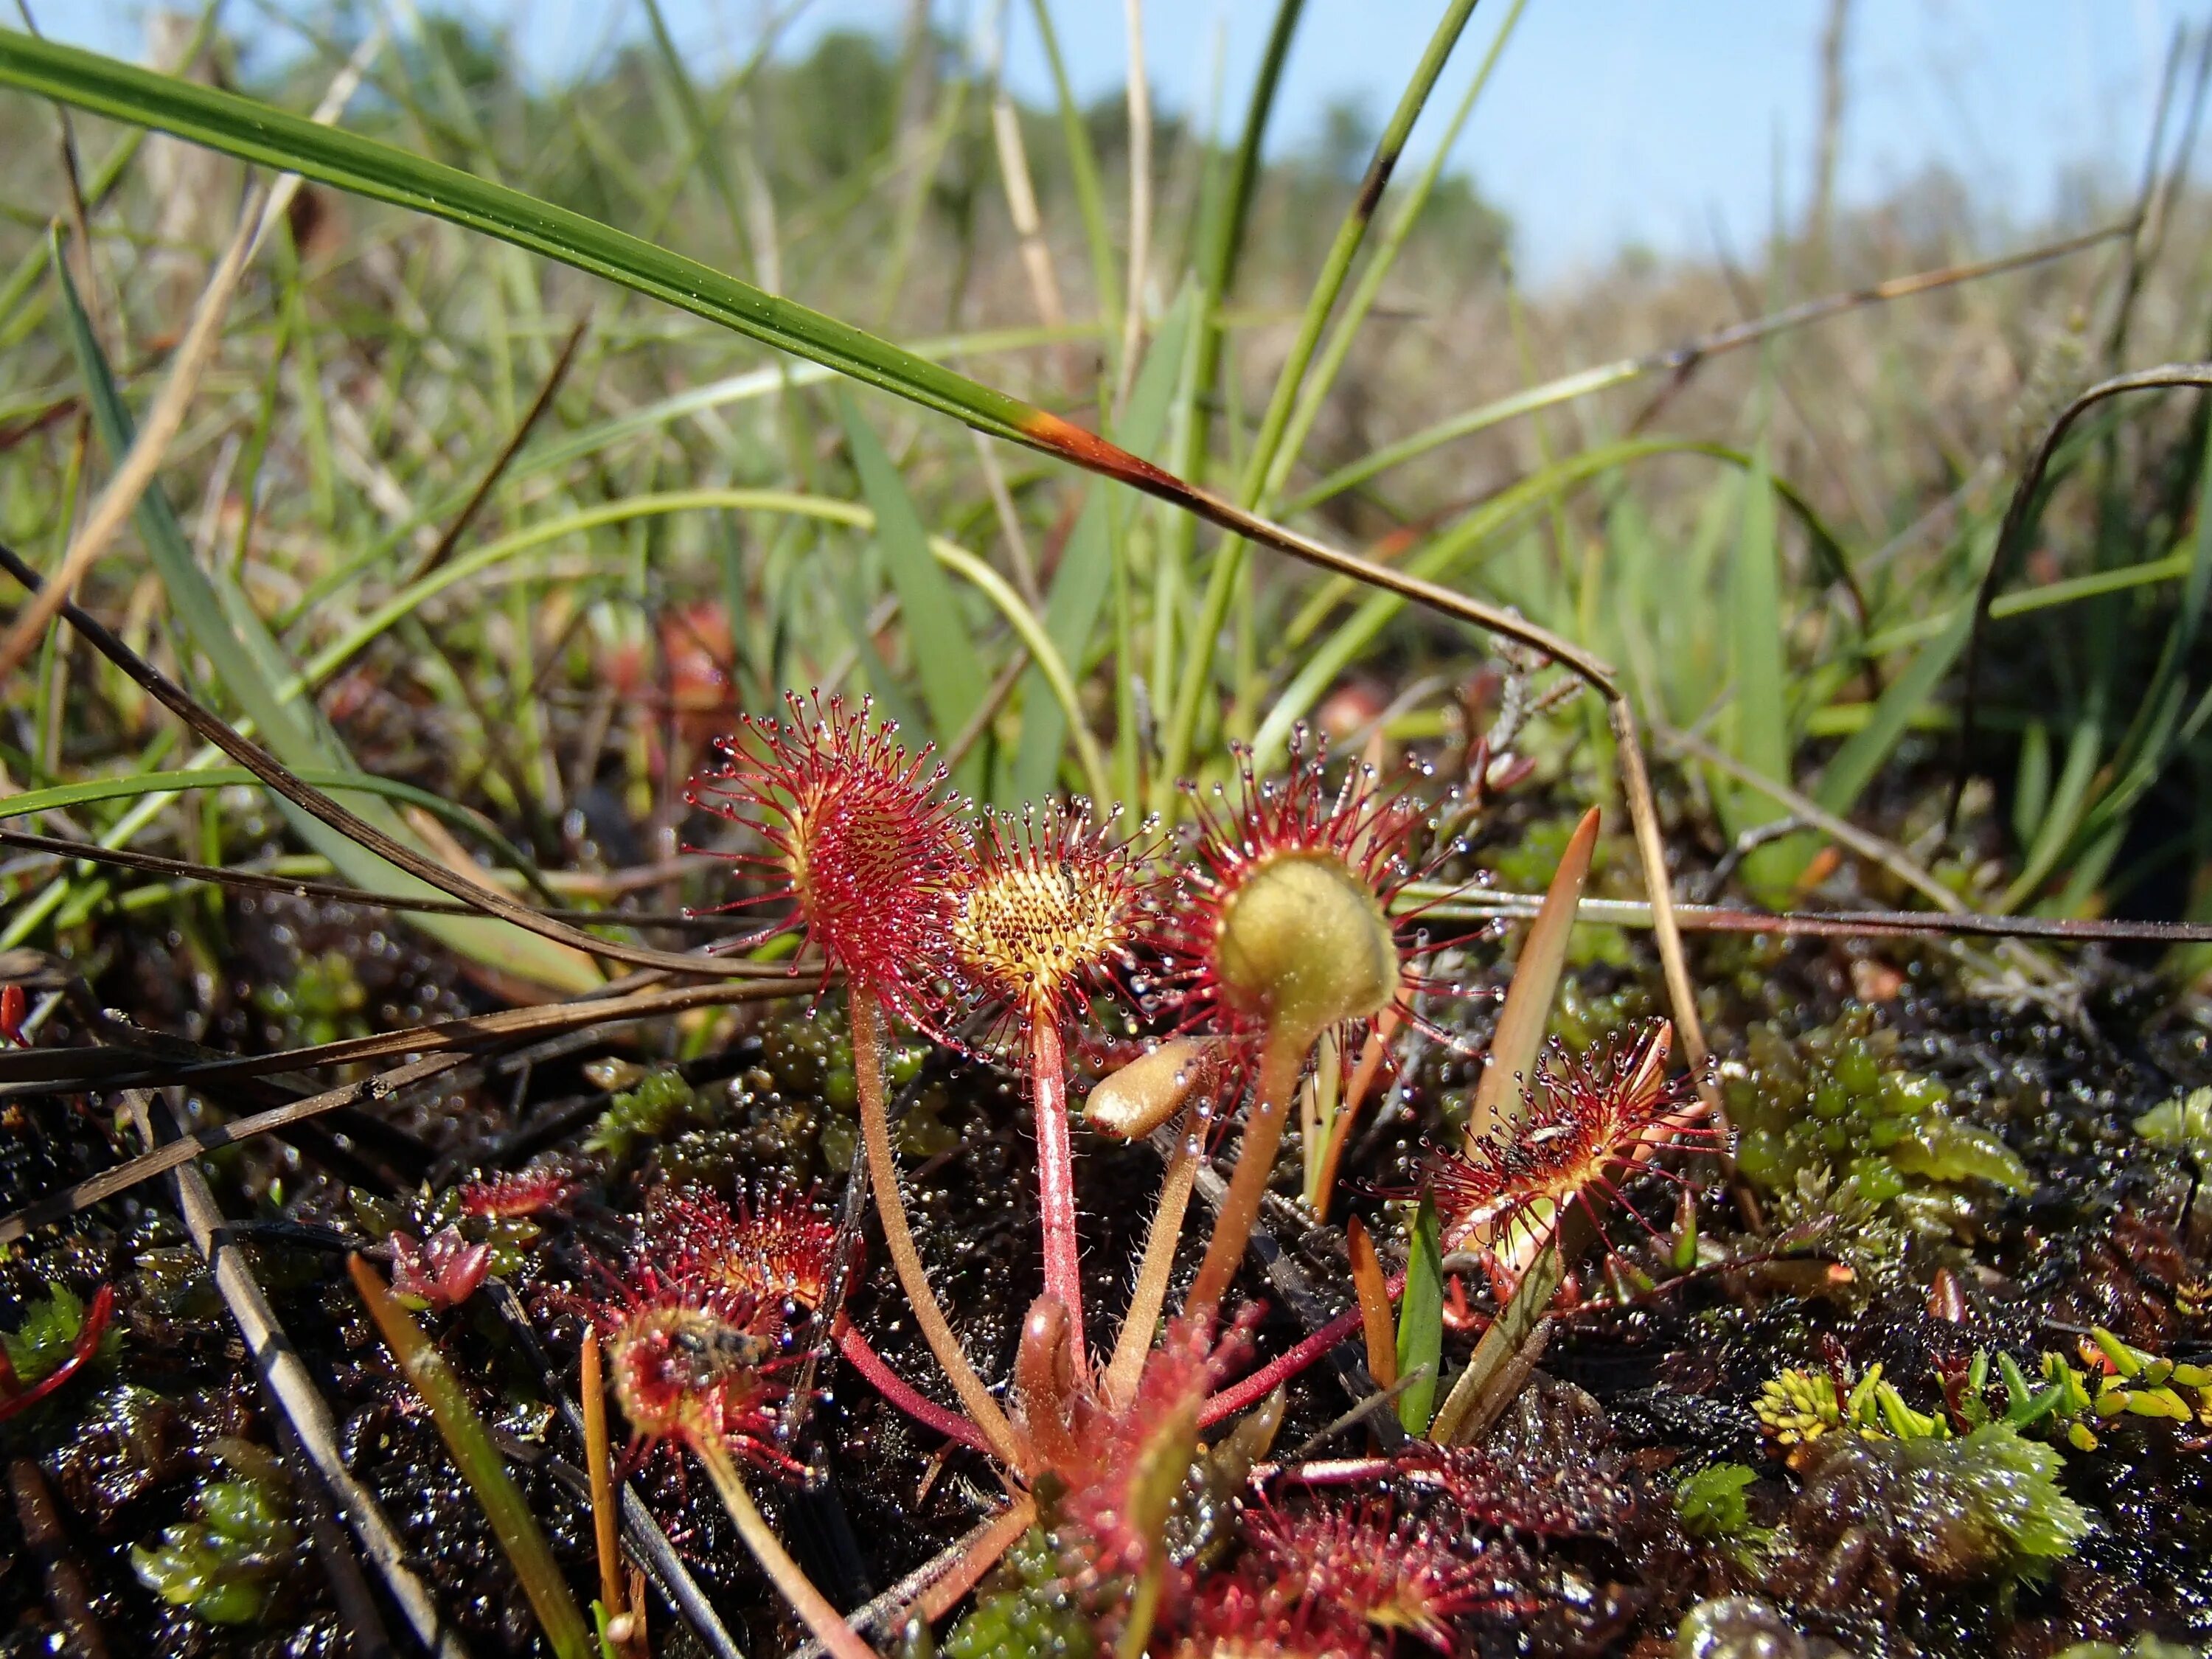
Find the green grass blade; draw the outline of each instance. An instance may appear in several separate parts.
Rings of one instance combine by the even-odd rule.
[[[0,820],[110,800],[239,786],[261,787],[252,775],[239,766],[211,766],[187,769],[137,772],[22,791],[0,798]],[[527,866],[527,857],[486,817],[434,792],[399,781],[356,770],[329,771],[313,769],[294,772],[304,782],[331,793],[376,796],[417,806],[483,840],[518,868]]]
[[[1196,482],[1206,459],[1224,336],[1218,315],[1233,284],[1261,164],[1263,143],[1291,47],[1302,16],[1305,0],[1279,0],[1224,185],[1204,197],[1197,235],[1199,294],[1194,358],[1176,471]],[[1227,608],[1234,571],[1209,580],[1201,607],[1201,622],[1188,631],[1182,666],[1170,705],[1153,808],[1171,820],[1182,799],[1175,785],[1187,766],[1206,689],[1212,683],[1215,646]],[[1176,525],[1169,558],[1179,568],[1188,568],[1197,527],[1186,518]],[[1155,688],[1155,696],[1167,696],[1165,686]]]
[[[1122,335],[1124,298],[1121,291],[1118,267],[1108,227],[1097,159],[1066,70],[1048,0],[1033,0],[1032,10],[1052,76],[1073,189],[1084,228],[1101,316],[1109,372],[1099,378],[1103,387],[1115,382]],[[1129,296],[1128,303],[1137,303],[1139,296]]]
[[[348,1256],[348,1268],[400,1372],[422,1401],[527,1596],[556,1659],[588,1659],[597,1646],[542,1527],[509,1471],[490,1431],[469,1401],[466,1388],[454,1368],[398,1301],[380,1275],[357,1254]]]
[[[1414,125],[1475,6],[1476,0],[1449,0],[1382,133],[1353,201],[1340,225],[1310,293],[1300,325],[1261,418],[1240,493],[1241,505],[1257,508],[1265,495],[1279,486],[1296,458],[1282,446],[1309,366]]]
[[[842,394],[837,402],[854,465],[875,518],[875,536],[903,615],[912,671],[919,682],[935,740],[945,744],[965,729],[989,687],[952,586],[930,552],[927,532],[895,466],[870,424]],[[955,776],[955,786],[971,797],[979,791],[983,757],[972,750]]]
[[[1399,1378],[1412,1378],[1399,1397],[1397,1410],[1401,1423],[1409,1433],[1420,1437],[1428,1431],[1433,1413],[1443,1352],[1443,1278],[1439,1219],[1432,1200],[1422,1197],[1409,1225],[1409,1254],[1397,1325],[1396,1358]]]
[[[1725,599],[1733,684],[1730,749],[1735,757],[1762,775],[1786,784],[1791,777],[1779,562],[1780,549],[1768,441],[1763,433],[1753,453],[1753,465],[1742,505],[1738,542],[1729,573]],[[1754,886],[1769,890],[1795,876],[1799,852],[1780,842],[1758,848],[1745,862],[1746,874]],[[1778,817],[1783,809],[1756,791],[1731,790],[1726,797],[1729,826],[1738,833]]]
[[[271,751],[289,769],[352,771],[351,758],[313,709],[279,696],[277,688],[295,673],[278,646],[219,566],[213,578],[201,569],[158,482],[147,488],[135,520],[176,616],[192,642],[208,659]],[[566,991],[586,991],[601,981],[595,969],[576,952],[496,921],[474,917],[419,916],[411,922],[471,958],[536,983]],[[52,244],[52,266],[64,295],[70,337],[102,441],[118,462],[133,440],[132,422],[67,272],[57,236]],[[402,896],[441,896],[425,884],[287,803],[279,803],[297,834],[357,886]],[[418,844],[403,821],[379,803],[363,813],[375,827],[410,847]]]
[[[1943,632],[1923,646],[1904,672],[1885,689],[1866,725],[1844,742],[1828,762],[1813,798],[1826,810],[1839,816],[1847,815],[1894,750],[1896,744],[1929,703],[1965,647],[1972,632],[1972,608],[1961,606]]]
[[[313,122],[268,104],[13,31],[0,31],[0,83],[131,125],[150,126],[239,158],[460,225],[603,277],[1000,436],[1057,451],[1048,436],[1061,424],[1024,401],[974,381],[852,325],[775,295],[578,213],[374,139]]]
[[[1702,454],[1747,471],[1753,460],[1741,453],[1698,440],[1632,440],[1587,450],[1528,475],[1470,513],[1404,562],[1409,573],[1430,580],[1449,580],[1464,561],[1491,544],[1559,492],[1571,490],[1638,460],[1663,455]],[[1264,768],[1281,756],[1292,727],[1310,713],[1341,672],[1360,656],[1402,609],[1407,601],[1393,592],[1370,592],[1323,642],[1304,655],[1297,669],[1252,738],[1255,759]],[[1285,643],[1297,648],[1340,601],[1355,592],[1352,583],[1331,579],[1285,632]]]
[[[719,143],[715,123],[710,119],[666,24],[659,0],[644,0],[649,29],[695,152],[725,213],[733,237],[748,269],[751,268],[752,257],[744,216]]]
[[[1073,665],[1084,663],[1105,597],[1112,566],[1105,493],[1116,486],[1096,482],[1067,542],[1048,596],[1045,623],[1061,657]],[[1158,448],[1182,370],[1188,329],[1195,309],[1195,295],[1187,289],[1161,322],[1134,385],[1116,439],[1125,447],[1143,456]],[[1042,799],[1053,788],[1068,732],[1066,718],[1049,694],[1041,670],[1033,666],[1024,677],[1022,734],[1012,776],[1009,805]],[[1103,811],[1110,803],[1102,798],[1097,804]]]
[[[1514,0],[1481,64],[1450,118],[1422,173],[1398,205],[1379,243],[1367,262],[1306,381],[1267,483],[1266,493],[1271,501],[1279,495],[1291,467],[1299,457],[1362,327],[1442,175],[1449,155],[1484,90],[1528,2]]]

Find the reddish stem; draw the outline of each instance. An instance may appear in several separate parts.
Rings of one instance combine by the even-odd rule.
[[[1257,1370],[1206,1401],[1197,1420],[1202,1428],[1258,1402],[1279,1384],[1305,1370],[1325,1354],[1362,1328],[1362,1310],[1355,1306]]]
[[[843,1357],[897,1409],[935,1431],[989,1455],[994,1450],[988,1441],[969,1420],[928,1400],[897,1375],[850,1322],[842,1322],[836,1334],[837,1346]]]
[[[1057,1299],[1066,1312],[1069,1350],[1074,1359],[1079,1381],[1089,1378],[1091,1368],[1084,1330],[1079,1257],[1063,1040],[1056,1020],[1040,1017],[1030,1021],[1030,1054],[1036,1128],[1036,1158],[1043,1256],[1044,1293]]]
[[[0,1400],[0,1421],[13,1417],[54,1393],[92,1358],[112,1318],[115,1294],[111,1285],[100,1285],[82,1320],[70,1355],[46,1376],[21,1392]]]
[[[851,1028],[859,1114],[870,1178],[888,1252],[916,1322],[974,1425],[985,1435],[995,1456],[1015,1470],[1025,1469],[1030,1462],[1028,1450],[969,1360],[935,1294],[911,1234],[898,1182],[884,1097],[880,1002],[866,987],[854,985],[850,989]]]
[[[1239,1157],[1200,1267],[1182,1309],[1186,1317],[1217,1310],[1240,1267],[1274,1168],[1287,1111],[1306,1053],[1315,1040],[1313,1034],[1290,1034],[1279,1021],[1269,1028],[1263,1040],[1254,1102],[1247,1114]]]

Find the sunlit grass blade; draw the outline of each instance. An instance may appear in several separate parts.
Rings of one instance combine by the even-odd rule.
[[[1425,581],[1456,580],[1462,576],[1461,565],[1552,498],[1646,459],[1696,453],[1747,471],[1754,461],[1741,451],[1698,440],[1629,440],[1588,449],[1523,477],[1398,562],[1397,568]],[[1264,765],[1280,757],[1293,727],[1403,609],[1407,599],[1393,592],[1370,592],[1322,644],[1303,653],[1297,671],[1257,729],[1252,746]],[[1299,648],[1336,605],[1360,591],[1350,578],[1334,577],[1324,582],[1285,630],[1285,643]],[[1778,483],[1776,491],[1817,543],[1834,540],[1802,496]]]
[[[358,134],[321,125],[263,102],[14,31],[0,31],[0,83],[131,124],[150,126],[237,157],[474,229],[599,276],[1010,440],[1054,447],[1037,432],[1060,424],[1027,403],[952,372],[875,336],[555,204]]]
[[[1063,659],[1079,665],[1085,661],[1107,595],[1112,556],[1103,484],[1094,485],[1072,532],[1047,597],[1046,625]],[[1136,381],[1115,438],[1125,447],[1141,456],[1155,451],[1162,441],[1182,362],[1195,296],[1187,291],[1162,320]],[[1068,734],[1068,718],[1049,695],[1042,671],[1033,667],[1024,678],[1023,727],[1006,805],[1041,799],[1052,788]]]
[[[0,82],[122,120],[155,125],[247,161],[283,167],[340,188],[452,221],[610,279],[999,435],[1134,486],[1242,537],[1397,594],[1537,648],[1611,695],[1611,671],[1571,641],[1425,580],[1357,559],[1212,495],[1054,415],[939,367],[854,327],[762,291],[565,209],[353,134],[327,129],[258,102],[14,33],[0,32]],[[1299,0],[1285,0],[1279,18],[1294,24]],[[1183,758],[1170,744],[1170,775]],[[1269,78],[1280,71],[1271,45]]]
[[[451,1364],[362,1256],[348,1256],[350,1275],[402,1374],[425,1405],[528,1598],[556,1659],[590,1659],[596,1644],[544,1534]]]
[[[1070,83],[1048,0],[1032,0],[1031,9],[1051,75],[1072,183],[1089,253],[1109,372],[1098,379],[1102,387],[1112,386],[1117,378],[1125,304],[1140,304],[1141,295],[1123,296],[1107,222],[1098,162],[1082,110]]]
[[[1399,1305],[1393,1381],[1404,1378],[1407,1383],[1396,1405],[1400,1421],[1408,1432],[1419,1437],[1428,1431],[1435,1403],[1443,1351],[1443,1276],[1439,1220],[1433,1201],[1425,1195],[1416,1206],[1409,1224],[1409,1252],[1405,1283]]]
[[[1754,463],[1743,500],[1738,541],[1729,574],[1726,603],[1733,686],[1729,750],[1760,775],[1786,782],[1791,776],[1778,537],[1768,439],[1762,435],[1754,451]],[[1795,875],[1800,854],[1784,843],[1769,843],[1747,858],[1744,870],[1755,886],[1770,891]],[[1780,815],[1765,796],[1735,791],[1728,797],[1726,817],[1730,828],[1740,833]]]
[[[1420,112],[1475,7],[1475,0],[1449,0],[1376,143],[1354,198],[1337,230],[1309,292],[1304,313],[1261,420],[1239,497],[1241,504],[1256,508],[1295,459],[1284,452],[1283,441],[1313,356]]]
[[[1470,1146],[1492,1139],[1510,1128],[1521,1117],[1527,1079],[1536,1061],[1565,965],[1568,946],[1600,830],[1601,813],[1595,807],[1584,814],[1564,850],[1541,907],[1522,945],[1469,1110],[1467,1139]]]
[[[854,463],[875,519],[875,538],[903,617],[912,673],[920,684],[934,739],[942,744],[966,728],[988,690],[987,678],[952,586],[929,550],[927,532],[891,460],[870,424],[848,399],[840,397],[839,407]],[[955,786],[971,797],[978,792],[982,757],[972,752],[955,773]]]
[[[289,701],[277,688],[294,677],[294,669],[245,599],[219,566],[212,576],[200,568],[157,480],[145,490],[135,520],[177,617],[275,754],[289,767],[336,774],[353,771],[351,758],[312,707]],[[603,978],[591,962],[571,949],[483,918],[422,916],[415,924],[471,958],[533,983],[569,992],[590,989]],[[63,290],[73,347],[104,444],[114,457],[126,453],[132,439],[131,421],[54,242],[52,268]],[[283,802],[297,833],[356,885],[399,896],[429,896],[435,890],[330,827]],[[373,798],[362,805],[368,821],[395,841],[411,847],[414,839],[396,815]]]

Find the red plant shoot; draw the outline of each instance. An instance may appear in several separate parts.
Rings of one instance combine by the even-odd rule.
[[[643,1229],[648,1249],[670,1276],[812,1311],[823,1306],[834,1274],[836,1228],[830,1220],[793,1195],[777,1189],[733,1211],[718,1194],[706,1188],[661,1186],[649,1197]]]
[[[848,982],[859,1114],[872,1190],[891,1259],[916,1320],[969,1414],[1008,1465],[1021,1467],[1025,1454],[1007,1419],[968,1360],[930,1285],[905,1214],[890,1139],[884,1077],[882,1017],[886,1007],[929,1030],[942,982],[951,975],[950,947],[963,849],[928,749],[911,757],[895,740],[895,725],[874,721],[869,703],[849,714],[840,702],[790,697],[788,720],[744,719],[749,745],[734,738],[722,740],[723,768],[693,781],[688,800],[757,830],[769,851],[726,855],[767,877],[768,890],[729,908],[788,902],[792,911],[760,937],[799,927]]]
[[[1052,1471],[1066,1486],[1060,1510],[1063,1528],[1082,1542],[1085,1576],[1094,1580],[1127,1578],[1135,1582],[1127,1616],[1135,1635],[1126,1633],[1121,1651],[1139,1651],[1154,1619],[1171,1612],[1189,1590],[1189,1570],[1170,1560],[1164,1541],[1170,1508],[1182,1492],[1196,1449],[1205,1401],[1249,1355],[1257,1310],[1249,1309],[1224,1331],[1218,1332],[1211,1313],[1179,1318],[1170,1324],[1161,1346],[1149,1354],[1131,1401],[1116,1411],[1081,1395],[1070,1399],[1071,1416],[1049,1426],[1033,1425]]]
[[[1425,1172],[1443,1224],[1445,1249],[1483,1249],[1501,1288],[1509,1290],[1535,1257],[1570,1204],[1580,1204],[1595,1224],[1600,1219],[1591,1194],[1618,1200],[1615,1176],[1646,1164],[1662,1146],[1688,1140],[1712,1144],[1717,1132],[1695,1125],[1703,1109],[1690,1077],[1667,1078],[1672,1027],[1662,1019],[1616,1054],[1591,1053],[1577,1059],[1547,1055],[1539,1061],[1526,1113],[1502,1142],[1477,1141],[1470,1152],[1439,1152]]]
[[[761,1468],[798,1473],[775,1442],[778,1415],[784,1395],[785,1328],[776,1304],[745,1291],[672,1275],[642,1256],[623,1275],[609,1274],[610,1293],[587,1311],[602,1336],[611,1389],[632,1428],[634,1458],[663,1444],[694,1451],[717,1445]]]
[[[1070,1345],[1079,1375],[1088,1375],[1066,1076],[1066,1026],[1071,1018],[1091,1012],[1092,994],[1114,984],[1134,964],[1133,946],[1152,920],[1157,896],[1140,854],[1078,810],[1055,806],[1015,819],[988,817],[979,828],[952,936],[957,969],[975,999],[999,1010],[994,1039],[1012,1038],[1024,1052],[1036,1119],[1045,1293],[1058,1299],[1068,1316]]]
[[[567,1170],[556,1163],[544,1163],[465,1184],[459,1192],[459,1213],[473,1218],[501,1220],[527,1218],[562,1208],[580,1189],[580,1185]]]
[[[745,1291],[666,1273],[647,1254],[635,1262],[626,1278],[611,1278],[611,1295],[589,1312],[604,1343],[611,1388],[633,1431],[633,1458],[657,1445],[689,1451],[706,1472],[750,1551],[823,1648],[841,1659],[872,1659],[872,1653],[787,1553],[750,1498],[738,1465],[804,1475],[777,1443],[781,1405],[787,1391],[787,1333],[778,1304]]]
[[[21,1385],[3,1349],[0,1351],[0,1422],[13,1418],[57,1392],[94,1357],[112,1321],[115,1301],[112,1285],[102,1282],[86,1309],[70,1352],[52,1370],[29,1385]]]
[[[756,829],[769,846],[766,854],[724,854],[731,861],[766,877],[766,890],[729,904],[732,910],[786,902],[790,913],[760,935],[764,939],[795,927],[847,980],[854,994],[885,1004],[911,1022],[926,1023],[945,973],[963,851],[951,805],[936,793],[945,776],[927,747],[912,757],[896,739],[896,723],[874,720],[871,702],[851,713],[835,697],[826,704],[792,696],[787,721],[740,715],[744,735],[716,741],[725,763],[694,779],[686,797],[690,803]]]
[[[392,1291],[407,1305],[416,1310],[446,1310],[465,1302],[479,1289],[490,1271],[491,1246],[469,1241],[457,1227],[448,1225],[420,1242],[404,1230],[391,1234]]]

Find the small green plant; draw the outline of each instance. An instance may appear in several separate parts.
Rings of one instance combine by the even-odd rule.
[[[1871,1011],[1862,1009],[1793,1044],[1764,1024],[1750,1031],[1748,1059],[1723,1066],[1723,1090],[1732,1121],[1742,1131],[1736,1157],[1745,1176],[1769,1192],[1791,1192],[1802,1170],[1830,1168],[1863,1198],[1879,1206],[1927,1196],[1984,1182],[2015,1193],[2032,1188],[2034,1179],[2019,1158],[1995,1133],[1950,1114],[1946,1087],[1897,1063],[1897,1033],[1874,1026]]]
[[[2200,1088],[2185,1097],[2178,1097],[2137,1117],[2133,1124],[2136,1133],[2149,1144],[2183,1154],[2200,1168],[2212,1160],[2212,1088]]]
[[[1066,1583],[1046,1532],[1033,1528],[1011,1549],[974,1607],[951,1632],[943,1644],[949,1659],[1085,1659],[1097,1650],[1091,1620]]]
[[[349,960],[341,951],[331,950],[299,960],[291,984],[264,983],[254,989],[252,1000],[258,1012],[281,1026],[289,1045],[318,1045],[365,1033],[368,1028],[364,1016],[368,998]]]
[[[0,1333],[0,1344],[16,1386],[24,1389],[39,1383],[69,1363],[88,1327],[87,1303],[66,1285],[56,1284],[43,1299],[30,1304],[21,1323],[14,1332]],[[121,1346],[122,1331],[102,1320],[94,1352],[86,1358],[103,1364],[112,1364]]]
[[[192,1499],[194,1519],[165,1529],[156,1547],[133,1546],[131,1563],[139,1580],[167,1602],[212,1624],[232,1626],[260,1623],[278,1602],[286,1575],[295,1568],[301,1543],[288,1483],[274,1459],[260,1449],[234,1439],[216,1442],[216,1453],[234,1470],[234,1479],[205,1480]]]
[[[1757,1480],[1757,1471],[1741,1463],[1714,1463],[1687,1476],[1674,1489],[1674,1502],[1684,1528],[1693,1536],[1720,1541],[1734,1540],[1753,1541],[1765,1535],[1752,1524],[1745,1490]]]
[[[1949,1437],[1950,1430],[1940,1414],[1929,1416],[1914,1410],[1884,1375],[1878,1361],[1847,1386],[1832,1374],[1793,1368],[1784,1370],[1764,1384],[1753,1409],[1759,1420],[1780,1445],[1806,1447],[1824,1437],[1844,1431],[1864,1440],[1891,1438],[1907,1441]]]
[[[627,1158],[641,1144],[663,1140],[695,1114],[698,1094],[674,1067],[661,1067],[647,1074],[633,1089],[616,1094],[586,1141],[587,1150],[604,1152],[618,1160]]]

